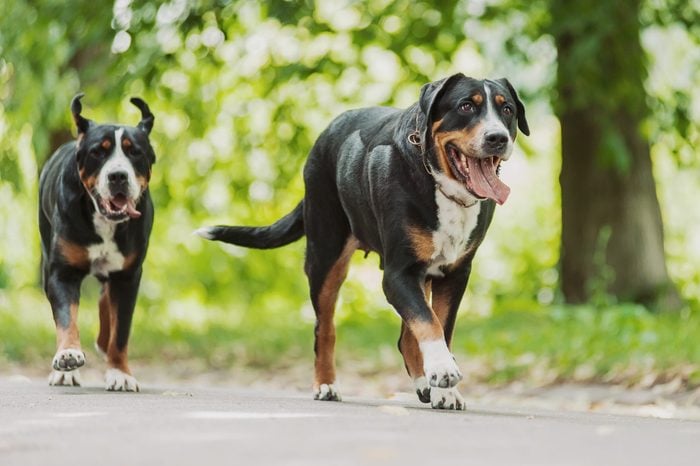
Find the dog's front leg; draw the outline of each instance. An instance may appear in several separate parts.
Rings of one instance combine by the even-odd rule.
[[[397,311],[416,340],[422,357],[424,373],[430,387],[448,388],[453,387],[463,378],[453,357],[446,344],[443,327],[427,301],[423,288],[425,281],[425,274],[421,271],[415,271],[410,268],[393,269],[387,265],[383,280],[383,288],[388,300]]]
[[[78,325],[78,307],[80,295],[80,285],[85,274],[68,267],[52,267],[45,276],[45,291],[51,306],[56,327],[57,345],[57,350],[52,362],[53,370],[49,377],[49,385],[60,385],[77,386],[81,385],[78,368],[85,364],[85,356],[81,348]]]
[[[98,347],[104,343],[105,335],[109,335],[106,346],[106,359],[109,367],[105,375],[106,390],[113,391],[140,391],[139,385],[137,381],[131,374],[128,364],[128,358],[127,354],[129,334],[141,276],[141,268],[135,271],[113,273],[103,292],[103,296],[100,301],[100,333],[103,343],[98,337]]]

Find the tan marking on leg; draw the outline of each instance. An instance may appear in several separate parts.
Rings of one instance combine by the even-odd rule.
[[[418,344],[418,342],[406,323],[402,321],[399,348],[404,360],[409,375],[414,379],[424,375],[423,360]],[[426,302],[430,303],[431,297],[432,280],[427,279],[424,288]]]
[[[110,322],[112,313],[111,308],[111,302],[109,294],[109,283],[105,283],[103,286],[99,302],[99,324],[100,322],[99,333],[96,342],[99,349],[103,352],[106,358],[108,350],[111,332],[111,326]]]
[[[57,350],[59,351],[67,349],[76,349],[80,350],[81,348],[79,336],[79,331],[77,323],[78,321],[78,303],[74,303],[70,305],[70,321],[67,328],[63,328],[59,325],[56,326],[57,344]]]
[[[125,258],[123,266],[122,265],[122,270],[130,270],[135,263],[137,258],[137,254],[138,253],[134,252],[129,254],[125,257]]]
[[[57,247],[58,251],[67,264],[79,269],[84,270],[89,269],[90,263],[87,248],[67,240],[59,237],[57,243]]]
[[[315,372],[315,390],[322,384],[331,384],[335,382],[335,373],[334,350],[336,335],[333,320],[338,293],[341,286],[347,275],[350,260],[354,251],[358,248],[359,244],[358,240],[351,236],[347,241],[345,247],[327,275],[318,297]]]
[[[444,339],[444,331],[439,321],[433,312],[431,312],[432,316],[432,320],[427,322],[423,320],[415,319],[407,322],[407,324],[418,342],[418,343]]]
[[[431,259],[434,252],[434,247],[432,235],[431,233],[419,227],[411,226],[407,226],[407,234],[411,244],[414,253],[419,260],[426,263],[430,262]]]
[[[443,292],[434,294],[432,301],[432,307],[436,316],[438,319],[444,331],[447,321],[449,317],[451,302],[450,301],[450,294],[444,291]],[[451,341],[448,345],[449,349],[451,346]]]
[[[109,341],[107,346],[106,357],[108,365],[130,375],[132,375],[128,366],[128,345],[121,349],[118,348],[117,342],[118,320],[118,306],[110,294],[109,301]]]
[[[80,178],[82,183],[87,191],[90,193],[92,193],[97,182],[97,177],[95,176],[86,176],[85,174],[85,170],[81,169],[79,173]]]
[[[419,377],[424,375],[423,360],[417,341],[415,337],[408,327],[406,323],[402,321],[399,348],[404,360],[405,365],[408,373],[412,379]]]

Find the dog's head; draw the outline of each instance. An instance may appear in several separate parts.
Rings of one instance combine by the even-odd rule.
[[[79,176],[98,213],[111,221],[118,222],[140,217],[141,213],[135,208],[141,196],[147,189],[151,174],[151,167],[155,160],[155,155],[148,139],[155,119],[148,106],[143,100],[134,97],[130,100],[141,112],[142,118],[136,127],[111,124],[97,124],[81,116],[82,106],[80,100],[84,94],[79,94],[72,99],[71,109],[78,131],[76,158]]]
[[[509,158],[518,129],[526,135],[530,135],[524,107],[516,92],[507,79],[489,80],[477,80],[458,73],[445,79],[427,84],[422,88],[419,105],[426,118],[423,139],[433,174],[441,185],[460,197],[465,194],[477,199],[491,198],[500,204],[504,203],[511,189],[498,179],[498,170],[501,162]]]

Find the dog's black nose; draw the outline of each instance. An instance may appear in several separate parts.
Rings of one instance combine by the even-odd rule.
[[[122,171],[116,171],[118,172],[113,172],[108,174],[108,180],[110,184],[119,185],[124,185],[126,184],[128,179],[128,175],[126,172]]]
[[[507,145],[508,141],[508,135],[503,132],[494,132],[486,134],[485,139],[485,143],[489,149],[498,150],[503,149]]]

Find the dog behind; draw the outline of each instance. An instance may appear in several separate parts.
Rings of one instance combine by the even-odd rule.
[[[128,366],[127,349],[132,318],[154,216],[154,211],[148,188],[155,155],[148,139],[155,119],[147,104],[137,97],[130,100],[141,112],[142,118],[136,127],[114,124],[99,124],[82,117],[81,93],[72,100],[71,109],[78,132],[77,140],[64,144],[49,159],[41,171],[39,221],[42,246],[42,269],[44,290],[51,305],[57,333],[57,351],[52,361],[53,371],[49,378],[50,385],[81,385],[79,369],[85,362],[85,355],[81,348],[77,323],[81,282],[88,274],[94,275],[102,284],[99,311],[100,328],[95,348],[106,358],[108,366],[105,378],[107,390],[139,391],[139,386]]]

